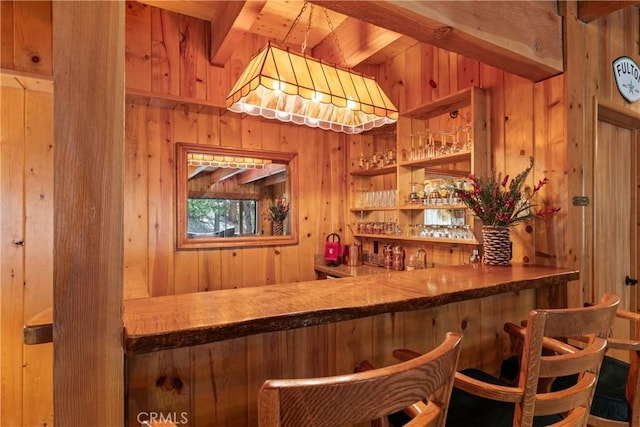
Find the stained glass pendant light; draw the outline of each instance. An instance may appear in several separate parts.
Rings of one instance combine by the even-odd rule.
[[[350,134],[354,134],[396,122],[399,112],[374,79],[353,71],[329,64],[308,56],[303,53],[296,53],[269,43],[252,59],[232,89],[226,100],[227,108],[231,111],[313,127]]]

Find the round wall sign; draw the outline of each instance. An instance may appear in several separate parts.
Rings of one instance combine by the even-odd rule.
[[[633,59],[625,56],[616,59],[613,63],[613,71],[617,87],[622,97],[631,103],[638,101],[640,98],[640,69]]]

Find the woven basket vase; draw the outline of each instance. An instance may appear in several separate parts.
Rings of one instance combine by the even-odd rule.
[[[509,266],[512,255],[512,245],[510,239],[510,228],[507,226],[482,226],[483,248],[483,263],[488,265],[501,266]]]
[[[284,223],[282,222],[273,222],[272,225],[272,234],[275,235],[283,235],[284,233]]]

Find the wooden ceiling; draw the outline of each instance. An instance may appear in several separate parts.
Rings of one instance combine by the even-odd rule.
[[[462,54],[535,81],[539,81],[563,72],[562,31],[562,18],[559,14],[556,0],[486,1],[434,1],[386,0],[380,1],[314,0],[303,9],[305,2],[298,0],[205,1],[197,0],[167,1],[163,0],[140,0],[147,4],[211,22],[211,64],[223,65],[238,42],[247,32],[262,36],[276,43],[300,51],[306,34],[306,53],[329,62],[352,68],[360,64],[382,64],[418,41],[427,43]],[[587,22],[636,3],[629,1],[580,1],[577,16]],[[311,26],[308,25],[310,13],[313,8]]]

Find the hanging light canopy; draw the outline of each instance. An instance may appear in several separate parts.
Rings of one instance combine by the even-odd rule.
[[[227,168],[250,169],[263,169],[273,162],[269,159],[265,159],[244,157],[221,155],[214,155],[199,153],[188,153],[187,158],[188,167],[220,167]]]
[[[268,43],[250,62],[232,89],[226,101],[228,110],[302,125],[351,134],[355,134],[377,127],[396,122],[398,117],[398,111],[373,78],[320,61],[302,54],[295,53]]]

